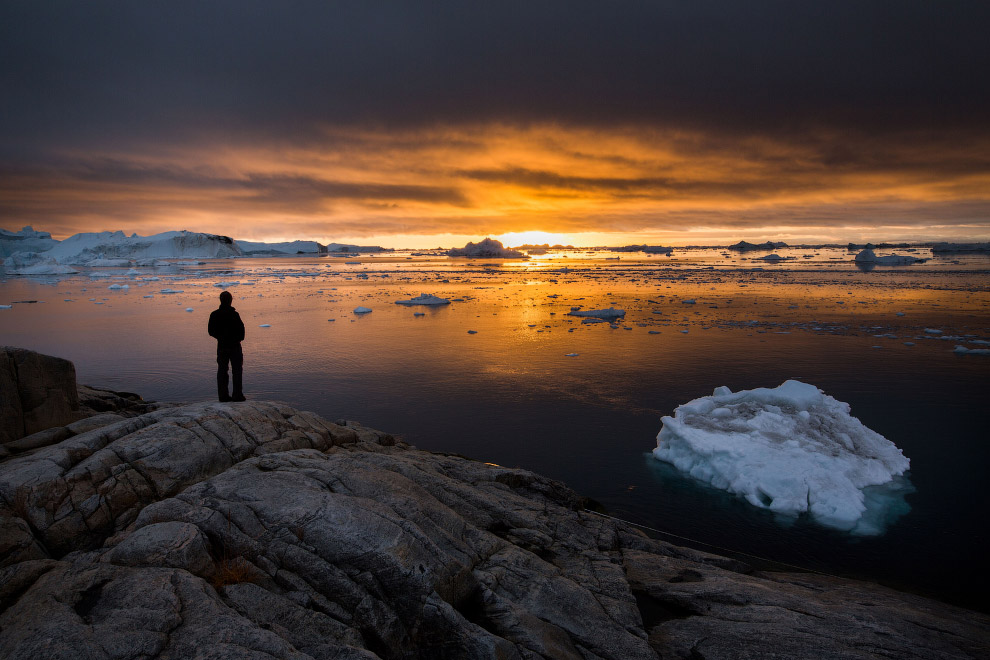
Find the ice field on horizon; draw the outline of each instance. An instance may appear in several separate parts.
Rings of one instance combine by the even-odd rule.
[[[732,393],[727,387],[718,387],[711,396],[698,398],[678,407],[672,416],[663,416],[654,456],[699,480],[744,498],[752,505],[790,516],[808,513],[819,524],[863,534],[881,534],[886,513],[867,510],[892,504],[866,488],[889,484],[908,470],[910,462],[894,443],[868,428],[850,414],[850,407],[809,384],[790,379],[776,388],[759,388]]]

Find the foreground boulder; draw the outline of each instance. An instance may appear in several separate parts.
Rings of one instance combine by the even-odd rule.
[[[585,509],[583,500],[561,484],[532,473],[413,449],[386,434],[346,422],[333,423],[276,402],[176,406],[117,420],[0,463],[0,658],[516,658],[987,657],[990,622],[986,616],[868,584],[807,574],[756,573],[740,562],[663,543]]]

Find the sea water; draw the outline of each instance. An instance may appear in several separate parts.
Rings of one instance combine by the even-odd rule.
[[[441,255],[403,252],[355,257],[214,260],[164,268],[92,268],[72,277],[28,278],[0,274],[1,342],[71,359],[82,383],[139,393],[149,400],[205,401],[215,397],[215,344],[205,330],[220,291],[229,290],[246,326],[244,390],[250,399],[278,399],[333,419],[347,418],[394,433],[417,447],[533,470],[556,478],[603,505],[610,514],[648,527],[659,538],[737,556],[767,569],[785,568],[779,563],[874,580],[985,610],[987,533],[982,523],[990,498],[986,484],[989,356],[954,353],[955,345],[985,349],[990,338],[990,260],[984,255],[931,256],[922,264],[862,271],[851,261],[855,253],[837,249],[775,250],[790,259],[773,265],[756,259],[761,253],[676,249],[673,256],[560,250],[525,261],[451,259]],[[896,444],[911,461],[896,506],[887,508],[889,520],[875,521],[882,534],[853,534],[824,527],[805,517],[779,516],[691,478],[652,456],[662,416],[722,385],[737,390],[778,386],[789,378],[812,384],[851,407],[852,415]],[[572,308],[626,310],[617,322],[590,323],[569,313]],[[446,298],[452,304],[432,307],[396,305],[425,292]]]

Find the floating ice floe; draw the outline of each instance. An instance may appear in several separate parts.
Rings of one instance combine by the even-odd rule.
[[[186,312],[193,312],[194,310],[194,309],[190,307],[185,309]]]
[[[353,311],[354,314],[366,314],[372,312],[372,309],[365,307],[361,306],[357,306]]]
[[[990,349],[974,349],[965,347],[961,345],[957,345],[953,352],[959,354],[986,355],[990,355]]]
[[[395,301],[395,304],[405,305],[409,306],[418,305],[437,306],[450,304],[450,300],[438,297],[431,294],[423,293],[409,300],[401,300]]]
[[[582,317],[590,317],[600,319],[614,319],[623,318],[626,312],[622,309],[611,308],[591,310],[582,310],[578,307],[572,307],[567,315]]]
[[[20,268],[11,271],[11,274],[18,275],[59,275],[74,274],[79,272],[70,266],[58,264],[51,260],[33,265]]]
[[[0,305],[0,309],[11,309],[12,307],[12,305]]]
[[[264,324],[260,324],[259,327],[264,328],[270,328],[271,326],[270,324],[266,323]]]
[[[882,265],[908,265],[925,261],[925,259],[918,258],[908,255],[903,255],[893,254],[885,256],[877,256],[872,249],[866,248],[857,254],[855,258],[856,262],[860,263]]]
[[[817,387],[791,379],[777,388],[760,388],[733,393],[726,387],[718,387],[711,396],[699,398],[677,407],[673,417],[664,416],[653,456],[706,483],[744,497],[750,504],[782,514],[796,515],[806,511],[819,524],[864,534],[879,534],[883,528],[882,498],[868,488],[890,484],[908,469],[910,462],[894,444],[850,415],[850,406],[823,393]]]
[[[108,286],[108,289],[113,290],[127,290],[129,289],[129,285],[125,284],[112,284]]]
[[[170,288],[164,288],[159,291],[159,293],[166,294],[177,294],[184,293],[184,291],[182,290],[174,290]]]

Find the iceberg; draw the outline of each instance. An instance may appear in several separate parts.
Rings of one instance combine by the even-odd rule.
[[[99,265],[118,260],[176,258],[225,258],[242,256],[242,252],[229,237],[183,230],[166,232],[146,237],[135,235],[127,236],[122,231],[110,232],[81,233],[71,236],[43,253],[44,257],[51,258],[62,264],[89,265],[96,260]],[[117,262],[122,266],[130,263]]]
[[[872,487],[887,485],[903,489],[901,477],[911,464],[897,446],[850,415],[850,406],[833,398],[812,385],[791,379],[776,388],[760,388],[733,393],[726,387],[716,388],[712,396],[698,398],[678,407],[672,416],[664,416],[653,457],[671,464],[695,478],[742,497],[755,506],[788,515],[807,513],[819,524],[863,534],[876,534],[883,528],[875,509],[883,499]]]
[[[908,265],[925,261],[925,259],[915,257],[908,255],[903,255],[893,254],[885,256],[877,256],[871,248],[865,248],[855,256],[856,263],[883,265],[889,266],[896,265]]]
[[[435,296],[431,294],[422,293],[420,295],[408,300],[401,300],[395,301],[395,304],[405,305],[409,306],[416,305],[438,306],[451,304],[449,300]]]
[[[44,252],[57,245],[59,241],[52,239],[50,232],[35,231],[31,226],[26,226],[16,233],[0,228],[0,257],[6,257],[19,252]]]
[[[451,249],[447,251],[447,256],[458,257],[506,258],[529,258],[524,253],[517,250],[505,248],[501,242],[490,238],[486,238],[477,243],[468,242],[465,247]]]
[[[235,245],[246,255],[266,255],[327,254],[327,246],[321,244],[316,241],[300,240],[288,242],[271,243],[236,240]]]

